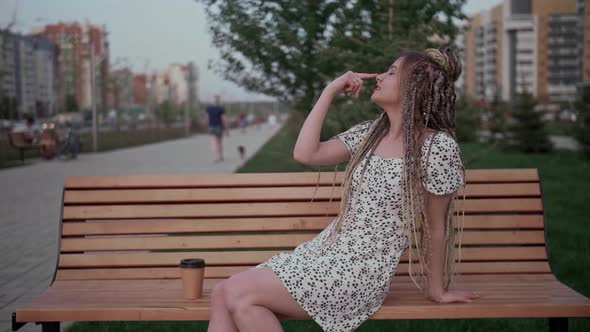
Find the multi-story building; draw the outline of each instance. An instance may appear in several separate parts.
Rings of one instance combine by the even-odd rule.
[[[118,110],[125,109],[130,109],[134,104],[134,76],[132,71],[128,68],[121,68],[110,73],[110,77],[109,106]]]
[[[166,100],[170,101],[176,105],[180,106],[184,106],[188,103],[195,108],[198,102],[197,94],[198,96],[197,84],[198,78],[197,67],[191,62],[186,65],[178,64],[172,64],[165,70],[158,74],[152,82],[152,91],[155,101],[159,104]]]
[[[528,91],[545,103],[557,103],[575,98],[577,85],[581,78],[582,65],[579,61],[580,25],[580,0],[504,0],[500,5],[470,17],[469,28],[465,35],[465,94],[476,98],[490,100],[497,96],[505,100],[511,100],[517,92]],[[588,20],[586,15],[583,24]]]
[[[61,108],[66,108],[66,99],[74,99],[80,109],[88,109],[92,108],[93,90],[96,96],[96,105],[100,108],[107,103],[107,92],[109,60],[109,45],[105,28],[88,24],[70,23],[59,23],[39,28],[32,29],[34,34],[43,35],[56,44],[59,52],[57,64],[58,68],[58,102]],[[93,76],[96,83],[92,84]]]
[[[20,35],[5,31],[0,34],[0,67],[2,71],[0,78],[0,86],[2,90],[0,96],[5,99],[1,102],[12,103],[11,107],[19,113],[29,113],[39,117],[46,117],[55,113],[55,80],[56,46],[46,38]]]
[[[16,67],[16,61],[15,56],[16,44],[14,35],[7,30],[0,30],[0,102],[3,109],[3,117],[17,117],[17,89],[16,78],[17,74]]]
[[[575,14],[565,14],[549,16],[549,32],[548,51],[547,58],[548,62],[547,83],[547,95],[550,100],[555,102],[573,100],[576,96],[576,86],[581,80],[580,74],[581,70],[578,47],[579,43],[578,32],[578,16]]]
[[[500,93],[502,72],[499,68],[501,68],[502,60],[502,34],[503,30],[502,9],[502,4],[488,11],[481,12],[470,19],[470,28],[465,36],[465,60],[464,58],[465,94],[479,98],[492,99]]]
[[[133,77],[133,103],[137,106],[145,106],[147,101],[147,78],[145,74],[138,74]]]
[[[465,36],[465,34],[460,34],[456,36],[455,41],[456,51],[462,65],[462,73],[459,77],[455,83],[455,90],[457,94],[461,96],[465,94],[465,82],[466,62]]]

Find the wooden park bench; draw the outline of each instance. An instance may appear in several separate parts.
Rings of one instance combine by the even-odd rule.
[[[32,144],[25,139],[25,134],[21,132],[9,132],[8,135],[8,140],[10,145],[14,148],[19,150],[20,155],[20,159],[24,164],[25,156],[25,150],[37,150],[42,146],[39,144]]]
[[[42,323],[43,331],[58,331],[62,321],[183,321],[208,320],[211,289],[215,284],[236,273],[249,269],[279,252],[290,251],[299,244],[312,238],[329,224],[338,210],[343,172],[336,173],[336,187],[331,188],[334,172],[321,173],[315,198],[311,201],[318,179],[317,172],[281,173],[96,177],[68,177],[65,183],[58,258],[54,279],[49,288],[12,315],[14,332],[28,322]],[[408,277],[407,256],[400,262],[388,297],[381,308],[371,319],[547,318],[551,331],[566,331],[569,317],[590,317],[590,299],[559,282],[552,272],[548,259],[546,225],[541,185],[537,169],[513,169],[491,170],[467,170],[467,184],[458,194],[467,193],[461,272],[457,286],[479,292],[483,296],[471,303],[437,304],[426,299]],[[180,259],[201,256],[207,263],[203,299],[190,301],[183,298],[178,266]]]

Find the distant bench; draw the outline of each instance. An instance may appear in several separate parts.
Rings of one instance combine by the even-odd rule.
[[[20,156],[21,161],[24,163],[25,158],[24,154],[25,150],[31,150],[40,149],[41,144],[32,144],[25,139],[25,134],[21,132],[9,132],[8,135],[8,140],[10,145],[14,148],[19,150]]]
[[[299,244],[312,238],[332,221],[338,210],[343,172],[337,173],[335,189],[331,189],[334,172],[321,173],[315,200],[311,202],[318,173],[279,173],[99,177],[68,177],[65,183],[58,258],[54,278],[49,288],[12,315],[13,332],[30,321],[41,323],[44,331],[59,331],[60,321],[189,321],[210,319],[210,292],[215,284],[234,274],[251,268],[279,252],[290,251]],[[466,192],[466,210],[459,287],[477,291],[482,297],[470,303],[437,304],[426,299],[408,277],[408,258],[404,256],[397,269],[391,290],[382,307],[370,319],[548,318],[550,331],[567,331],[569,317],[590,317],[590,299],[559,282],[551,271],[547,253],[545,217],[541,185],[537,169],[467,170]],[[207,264],[203,298],[196,301],[184,300],[177,266],[180,260],[188,257],[203,257]]]

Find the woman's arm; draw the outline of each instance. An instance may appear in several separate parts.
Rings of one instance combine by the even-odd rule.
[[[425,289],[426,297],[431,300],[439,303],[462,302],[471,302],[471,300],[480,296],[472,291],[460,290],[449,290],[445,292],[443,285],[443,279],[445,255],[445,219],[453,194],[442,195],[438,195],[428,192],[426,211],[427,210],[429,226],[431,237],[431,250],[428,265],[429,270],[427,276],[428,280],[427,289]],[[450,227],[455,227],[451,224]]]
[[[293,152],[293,156],[295,160],[301,163],[311,165],[332,165],[347,161],[350,157],[345,144],[335,139],[324,142],[320,142],[320,133],[327,113],[334,97],[344,91],[358,95],[362,87],[362,80],[372,78],[377,74],[367,74],[347,72],[326,86],[304,123],[299,133]]]
[[[428,298],[433,300],[439,302],[444,292],[443,283],[443,278],[445,254],[445,216],[451,199],[451,195],[436,195],[428,192],[427,209],[429,226],[431,237],[431,249],[428,264],[429,271],[427,276],[428,282],[428,289],[425,290]]]

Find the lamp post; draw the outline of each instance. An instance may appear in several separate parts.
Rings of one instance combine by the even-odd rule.
[[[93,152],[98,152],[98,137],[97,130],[98,132],[97,119],[96,94],[96,82],[95,67],[101,64],[106,58],[106,54],[102,56],[96,64],[95,63],[94,47],[90,43],[90,72],[91,76],[90,80],[91,86],[92,124],[92,136]]]

